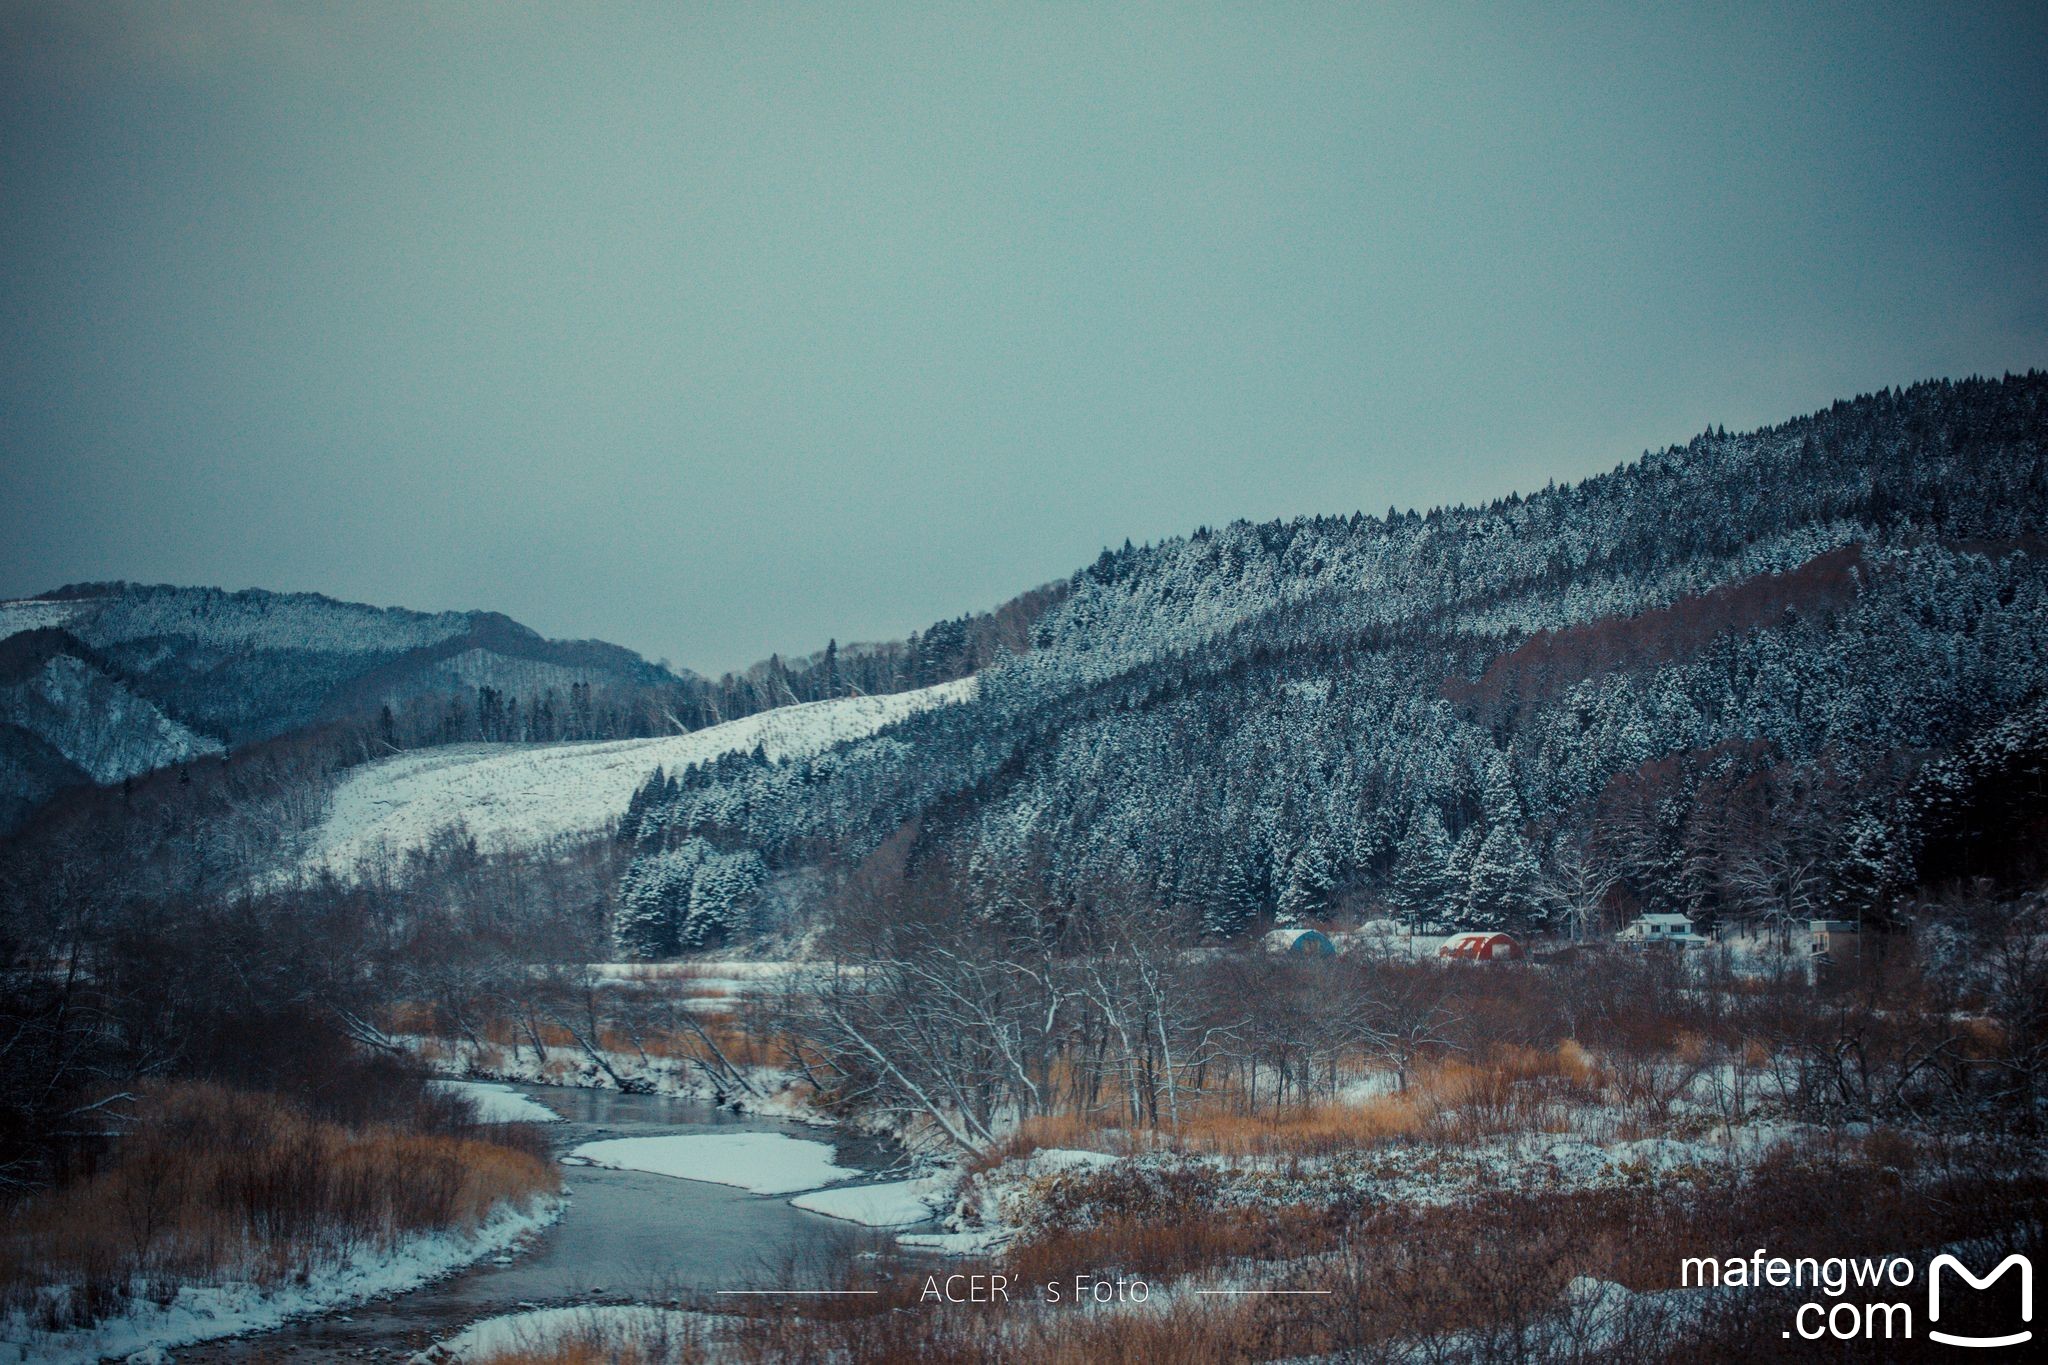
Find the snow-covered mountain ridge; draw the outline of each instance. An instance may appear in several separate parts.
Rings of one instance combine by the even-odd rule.
[[[111,782],[186,759],[338,725],[372,727],[374,734],[346,762],[366,752],[481,743],[545,744],[663,737],[799,703],[898,693],[964,678],[1003,652],[1029,649],[1029,630],[1060,590],[1035,589],[990,612],[940,622],[901,641],[824,649],[791,661],[776,657],[716,680],[649,662],[631,650],[596,640],[550,640],[494,611],[423,612],[346,602],[315,594],[114,583],[72,585],[32,599],[0,602],[0,684],[29,690],[0,700],[0,832],[66,786]],[[103,685],[88,698],[76,669],[64,673],[74,686],[52,692],[54,674],[30,685],[30,676],[59,654],[81,662]]]
[[[0,830],[65,786],[108,783],[344,717],[385,713],[389,738],[412,743],[458,737],[475,723],[478,698],[491,697],[501,732],[514,720],[548,738],[655,734],[679,715],[701,723],[691,704],[703,681],[676,675],[614,645],[550,641],[502,616],[485,612],[424,613],[341,602],[324,596],[112,583],[70,586],[39,598],[0,603]]]
[[[1107,893],[1198,913],[1214,934],[1346,914],[1449,918],[1468,926],[1540,927],[1599,883],[1640,907],[1700,914],[1861,917],[1942,862],[1913,790],[1920,767],[2048,692],[2048,373],[1887,389],[1752,433],[1711,431],[1588,480],[1477,506],[1232,523],[1154,545],[1105,551],[1035,624],[1032,652],[987,668],[974,702],[914,717],[893,735],[792,764],[726,765],[637,795],[630,825],[643,853],[620,882],[641,951],[657,955],[694,912],[668,868],[715,852],[781,873],[824,850],[843,864],[889,845],[903,863],[983,883],[1028,874],[1031,897],[1076,904]],[[2018,827],[2048,829],[2038,790],[1989,767],[1964,803]]]

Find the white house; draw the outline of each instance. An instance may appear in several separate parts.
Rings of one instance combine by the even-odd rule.
[[[1709,945],[1712,940],[1696,932],[1690,919],[1682,914],[1657,913],[1640,915],[1617,934],[1617,942],[1638,943],[1668,943],[1683,947]]]
[[[1816,957],[1831,958],[1838,952],[1853,951],[1860,942],[1861,926],[1855,921],[1814,919],[1809,922],[1809,953]]]

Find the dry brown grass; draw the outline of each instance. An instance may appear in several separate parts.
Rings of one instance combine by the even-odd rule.
[[[1293,1157],[1330,1155],[1422,1133],[1430,1113],[1420,1091],[1408,1094],[1382,1096],[1358,1102],[1295,1106],[1253,1116],[1220,1107],[1189,1109],[1178,1128],[1131,1129],[1072,1112],[1031,1117],[1021,1122],[1003,1143],[968,1164],[977,1172],[1046,1148],[1075,1148],[1124,1154],[1166,1150],[1235,1157]]]
[[[842,1365],[843,1361],[879,1365],[1004,1365],[1027,1361],[1037,1365],[1191,1365],[1277,1358],[1287,1354],[1286,1340],[1273,1335],[1264,1320],[1273,1315],[1243,1302],[1213,1301],[1177,1307],[1170,1313],[1092,1314],[1082,1310],[895,1304],[886,1309],[824,1318],[762,1317],[742,1325],[728,1357],[754,1365]],[[1316,1339],[1306,1334],[1293,1339],[1307,1345]]]
[[[1327,1252],[1337,1247],[1348,1212],[1304,1204],[1235,1211],[1224,1217],[1207,1208],[1160,1208],[1145,1212],[1115,1213],[1083,1228],[1063,1229],[1040,1235],[1007,1254],[1004,1266],[1028,1283],[1063,1280],[1080,1271],[1111,1270],[1161,1278],[1185,1275],[1234,1261],[1288,1258]]]
[[[1006,1160],[1023,1157],[1041,1149],[1077,1148],[1109,1151],[1113,1130],[1098,1118],[1070,1111],[1053,1114],[1031,1116],[1022,1120],[1001,1145],[968,1163],[969,1168],[976,1171],[989,1169]]]
[[[2038,1254],[2045,1186],[2039,1178],[2012,1179],[2008,1161],[1989,1154],[1918,1189],[1871,1169],[1864,1144],[1848,1143],[1838,1153],[1783,1157],[1707,1190],[1642,1186],[1575,1192],[1493,1189],[1449,1205],[1207,1211],[1186,1190],[1161,1185],[1092,1227],[1050,1229],[989,1267],[949,1264],[947,1270],[1007,1270],[1021,1279],[1025,1291],[1004,1308],[919,1304],[905,1276],[877,1299],[845,1300],[817,1314],[768,1313],[737,1325],[736,1358],[754,1362],[1131,1362],[1146,1365],[1324,1356],[1367,1362],[1407,1360],[1608,1362],[1813,1359],[1811,1345],[1782,1336],[1795,1305],[1764,1291],[1734,1296],[1700,1319],[1657,1297],[1634,1300],[1599,1322],[1567,1303],[1565,1285],[1582,1275],[1652,1293],[1676,1288],[1683,1256],[1734,1255],[1761,1244],[1782,1255],[1892,1255],[2005,1228],[2009,1249]],[[1156,1301],[1150,1310],[1100,1312],[1038,1306],[1035,1285],[1081,1273],[1139,1275],[1151,1281]],[[1332,1290],[1328,1296],[1252,1300],[1156,1299],[1165,1279],[1202,1271]],[[1848,1359],[1898,1359],[1895,1342],[1863,1354],[1835,1349]],[[1975,1307],[2008,1323],[2010,1309],[1988,1300]]]
[[[780,1038],[749,1026],[742,1016],[721,1010],[692,1011],[692,1018],[726,1058],[738,1065],[774,1065],[786,1060],[786,1044]],[[647,1031],[636,1039],[621,1030],[607,1030],[601,1037],[602,1046],[617,1054],[631,1056],[642,1050],[648,1057],[669,1060],[700,1058],[706,1054],[703,1045],[692,1033],[664,1030]]]
[[[1407,1089],[1354,1101],[1329,1101],[1246,1112],[1220,1090],[1185,1104],[1178,1128],[1130,1129],[1110,1118],[1067,1111],[1024,1119],[1002,1145],[974,1163],[979,1170],[1042,1148],[1082,1148],[1120,1153],[1173,1150],[1241,1158],[1325,1157],[1389,1142],[1422,1138],[1464,1142],[1508,1131],[1565,1131],[1574,1106],[1597,1104],[1607,1097],[1615,1081],[1580,1044],[1568,1040],[1552,1048],[1498,1044],[1479,1058],[1450,1058],[1417,1069]]]
[[[1422,1092],[1416,1091],[1346,1103],[1336,1102],[1295,1107],[1258,1115],[1210,1111],[1185,1117],[1179,1132],[1143,1132],[1124,1145],[1134,1148],[1157,1146],[1230,1157],[1301,1157],[1326,1156],[1421,1134],[1429,1117],[1428,1101]]]
[[[306,1273],[322,1258],[344,1247],[384,1248],[407,1236],[430,1231],[473,1229],[506,1201],[520,1204],[559,1185],[555,1167],[534,1153],[465,1136],[411,1132],[385,1126],[354,1129],[315,1119],[285,1100],[195,1082],[151,1086],[143,1094],[135,1125],[116,1141],[110,1161],[85,1178],[9,1209],[6,1235],[0,1238],[0,1306],[28,1306],[43,1285],[71,1285],[74,1290],[64,1319],[42,1324],[54,1330],[102,1317],[137,1282],[166,1302],[180,1284],[242,1277],[267,1286]]]
[[[1469,1141],[1498,1133],[1568,1131],[1574,1107],[1599,1103],[1605,1098],[1613,1080],[1576,1042],[1566,1041],[1551,1049],[1505,1044],[1489,1049],[1481,1058],[1445,1060],[1420,1072],[1413,1086],[1430,1135],[1440,1140]]]

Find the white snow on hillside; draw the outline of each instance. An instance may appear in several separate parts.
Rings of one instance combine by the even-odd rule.
[[[347,876],[381,860],[426,847],[442,832],[464,827],[487,851],[539,848],[557,839],[598,834],[623,813],[633,791],[659,766],[672,773],[758,744],[771,759],[805,756],[866,735],[926,709],[970,699],[978,684],[969,678],[904,693],[787,706],[679,736],[579,744],[449,746],[400,754],[357,770],[341,783],[307,854],[307,866]]]
[[[149,701],[74,656],[62,655],[47,660],[34,675],[15,685],[0,688],[0,719],[37,733],[98,783],[111,783],[196,756],[221,752],[221,744],[170,718]]]
[[[0,639],[30,630],[61,626],[78,610],[79,604],[73,601],[49,601],[34,599],[0,601]]]

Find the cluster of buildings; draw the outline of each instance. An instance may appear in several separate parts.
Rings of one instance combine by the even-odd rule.
[[[1634,944],[1666,944],[1681,948],[1711,946],[1719,941],[1717,936],[1700,933],[1689,917],[1682,914],[1660,914],[1639,915],[1616,935],[1616,942]],[[1861,924],[1850,920],[1813,919],[1806,922],[1806,951],[1811,958],[1828,959],[1855,950],[1860,942]]]
[[[1640,914],[1615,935],[1614,942],[1620,945],[1679,949],[1711,947],[1721,941],[1717,934],[1702,933],[1688,916],[1675,913]],[[1523,960],[1528,954],[1524,944],[1513,935],[1499,931],[1465,931],[1452,934],[1435,950],[1438,958],[1456,961],[1486,962]],[[1854,951],[1860,942],[1861,927],[1856,921],[1817,919],[1806,922],[1806,956],[1820,963]],[[1269,951],[1308,956],[1333,956],[1340,950],[1335,940],[1321,931],[1307,928],[1284,928],[1271,931],[1264,941]]]

